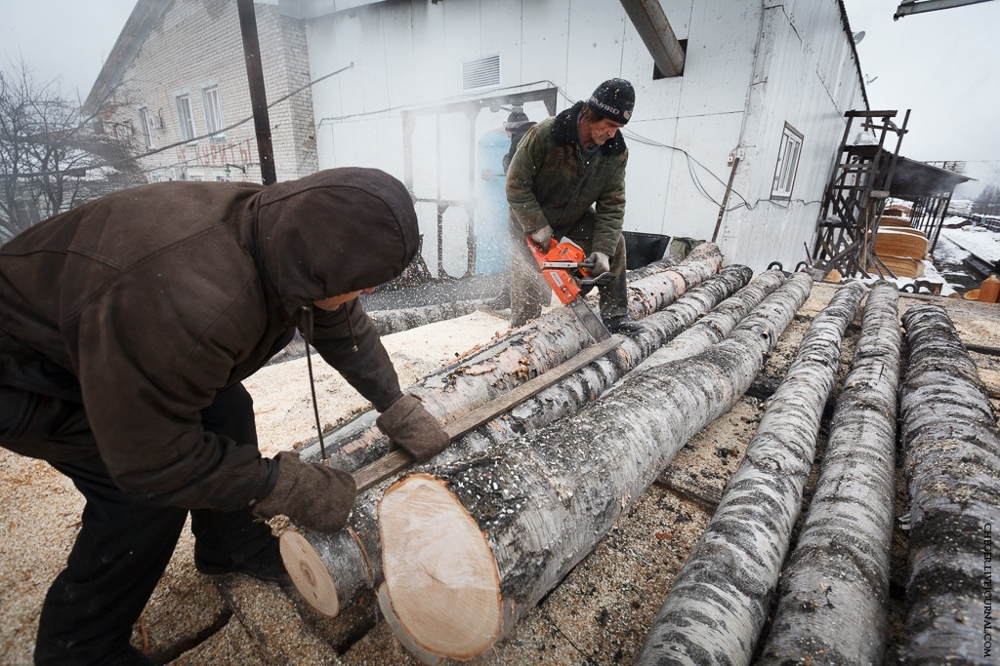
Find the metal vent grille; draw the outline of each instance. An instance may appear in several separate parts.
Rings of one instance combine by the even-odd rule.
[[[470,90],[496,86],[500,85],[500,54],[463,63],[463,90]]]

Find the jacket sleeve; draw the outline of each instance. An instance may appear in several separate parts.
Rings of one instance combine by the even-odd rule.
[[[77,373],[86,410],[99,452],[114,482],[129,496],[139,501],[192,509],[205,508],[235,511],[264,498],[273,484],[274,463],[263,458],[254,442],[238,442],[204,430],[200,413],[212,404],[218,391],[227,385],[233,368],[264,330],[233,311],[249,312],[253,301],[245,292],[237,302],[213,303],[210,297],[201,300],[189,298],[194,285],[171,296],[146,279],[129,284],[121,280],[81,310],[78,330]]]
[[[549,224],[534,193],[534,180],[539,172],[544,160],[544,151],[538,136],[537,126],[533,126],[521,140],[508,168],[506,178],[506,196],[512,212],[526,234],[533,233]]]
[[[314,320],[312,336],[304,332],[325,361],[340,373],[356,391],[372,403],[376,410],[383,412],[402,396],[396,372],[376,328],[362,308],[357,298],[331,312],[314,307]]]
[[[593,245],[593,251],[602,252],[610,257],[614,255],[622,234],[625,205],[625,172],[628,154],[626,150],[622,155],[618,156],[607,184],[595,202],[595,211],[596,215]]]

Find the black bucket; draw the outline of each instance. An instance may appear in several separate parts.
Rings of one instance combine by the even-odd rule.
[[[647,265],[663,258],[672,237],[664,235],[624,231],[623,235],[625,239],[627,255],[627,270],[633,270]]]

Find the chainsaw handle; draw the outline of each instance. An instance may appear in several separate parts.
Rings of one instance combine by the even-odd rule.
[[[596,286],[601,287],[610,284],[615,278],[615,274],[609,271],[593,277],[585,277],[578,280],[579,284],[582,286]]]

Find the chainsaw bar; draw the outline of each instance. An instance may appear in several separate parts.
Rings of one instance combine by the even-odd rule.
[[[594,340],[599,342],[610,338],[611,334],[603,322],[594,312],[580,296],[566,304],[573,312],[578,319]]]

